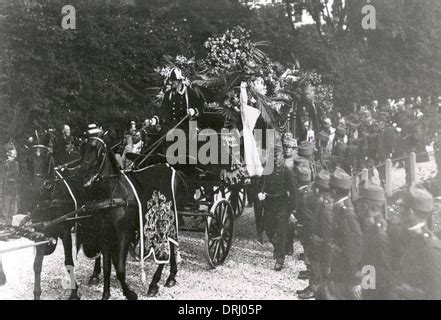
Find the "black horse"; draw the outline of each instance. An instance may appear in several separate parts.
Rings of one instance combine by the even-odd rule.
[[[28,180],[30,184],[28,189],[30,192],[27,196],[35,209],[31,211],[30,217],[32,223],[40,223],[50,221],[66,213],[75,209],[74,203],[65,186],[62,185],[63,181],[57,177],[54,167],[54,160],[48,147],[38,144],[30,147],[28,153],[27,162]],[[71,230],[74,224],[72,223],[63,223],[43,232],[46,236],[62,240],[65,257],[65,265],[69,274],[73,271],[74,265],[72,251],[72,245]],[[39,300],[41,295],[41,275],[44,256],[52,254],[56,248],[56,244],[36,247],[36,253],[33,267],[35,276],[34,289],[34,299]],[[78,287],[76,281],[71,287],[71,291],[69,299],[74,300],[80,299],[77,291]]]
[[[97,217],[99,221],[97,230],[93,233],[98,235],[103,261],[104,282],[103,299],[108,299],[110,295],[110,284],[111,264],[113,263],[124,294],[129,299],[136,299],[137,295],[130,289],[126,282],[126,260],[130,244],[136,241],[136,231],[139,227],[138,217],[138,207],[126,206],[103,209]],[[82,157],[80,171],[80,175],[91,201],[96,201],[112,199],[128,199],[133,196],[131,189],[126,187],[125,181],[113,153],[105,141],[97,137],[90,137],[82,150]],[[166,283],[167,287],[175,286],[176,282],[175,278],[177,271],[174,245],[170,242],[170,257],[171,271]],[[148,295],[153,297],[158,291],[158,284],[165,264],[160,264],[149,287]]]

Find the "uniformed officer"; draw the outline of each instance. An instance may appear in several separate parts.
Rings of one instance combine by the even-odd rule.
[[[361,266],[370,266],[375,269],[369,271],[375,274],[370,274],[373,278],[369,282],[369,287],[363,288],[363,300],[385,300],[393,298],[391,289],[395,286],[395,278],[392,261],[392,246],[391,241],[387,233],[387,224],[383,216],[385,197],[384,189],[368,180],[363,182],[359,188],[359,198],[356,205],[356,212],[360,219],[363,233],[363,245]]]
[[[398,299],[413,300],[419,299],[428,300],[441,300],[441,241],[428,229],[427,222],[433,211],[433,196],[426,190],[413,183],[407,192],[404,193],[397,203],[401,206],[400,216],[403,226],[407,228],[407,234],[403,251],[400,262],[400,267],[399,278],[400,284],[395,289]]]
[[[296,211],[295,215],[297,222],[296,227],[300,236],[300,241],[304,250],[304,261],[308,270],[299,272],[298,278],[304,280],[309,278],[310,274],[310,266],[309,257],[311,250],[311,245],[310,241],[311,237],[311,231],[313,208],[313,194],[311,186],[312,176],[310,168],[304,165],[296,166],[295,172],[297,185],[296,200]]]
[[[311,223],[310,240],[310,251],[309,255],[310,269],[309,285],[306,289],[296,291],[300,299],[309,299],[315,297],[322,300],[324,296],[323,290],[325,285],[325,273],[326,265],[329,265],[330,257],[330,243],[332,235],[332,199],[329,190],[329,184],[330,176],[329,171],[321,170],[315,178],[314,187],[313,206]]]
[[[297,145],[297,141],[294,139],[290,133],[285,133],[282,138],[283,149],[285,161],[285,166],[294,172],[294,167],[295,169],[296,162],[294,162],[294,150]],[[295,226],[295,217],[293,213],[291,213],[290,216],[287,234],[286,251],[286,255],[292,255],[294,251]]]
[[[315,167],[314,162],[314,144],[306,141],[304,141],[299,145],[298,150],[298,156],[302,157],[308,160],[309,162],[309,167],[312,172],[312,176],[314,176],[314,171]]]
[[[359,269],[359,265],[361,260],[362,238],[362,232],[358,218],[354,211],[353,205],[349,195],[352,185],[352,179],[343,169],[338,168],[331,174],[330,183],[331,190],[334,201],[333,208],[333,235],[331,244],[333,255],[330,278],[332,283],[331,290],[331,295],[338,300],[356,299],[357,300],[361,299],[361,274]]]
[[[287,231],[289,218],[290,214],[293,210],[295,193],[295,180],[294,173],[285,166],[284,161],[283,153],[281,145],[276,145],[272,157],[269,161],[274,161],[274,171],[269,175],[263,177],[263,184],[262,191],[258,195],[259,200],[264,202],[264,229],[274,247],[274,257],[276,261],[274,269],[278,272],[283,268],[285,257]]]
[[[17,152],[14,145],[10,142],[3,147],[6,153],[7,158],[2,165],[3,169],[2,184],[2,206],[4,218],[6,223],[11,223],[12,219],[12,215],[17,211],[18,186],[19,170],[18,161],[16,160],[17,156]]]
[[[196,94],[194,90],[190,88],[190,84],[179,68],[173,68],[168,79],[166,81],[170,83],[170,89],[165,92],[161,107],[160,113],[158,116],[161,123],[167,131],[173,128],[181,120],[186,116],[189,115],[190,119],[195,119],[200,116],[203,110],[203,100]],[[188,121],[185,121],[178,127],[188,132]]]

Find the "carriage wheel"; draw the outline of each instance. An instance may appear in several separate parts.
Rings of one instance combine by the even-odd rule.
[[[233,238],[233,223],[234,219],[232,207],[227,200],[223,199],[213,205],[210,211],[212,215],[206,218],[206,223],[205,234],[206,256],[209,263],[212,268],[215,268],[225,262],[229,254]]]
[[[244,210],[246,201],[246,191],[244,187],[231,187],[227,190],[226,194],[226,198],[230,201],[233,211],[234,219],[236,219],[241,216]]]

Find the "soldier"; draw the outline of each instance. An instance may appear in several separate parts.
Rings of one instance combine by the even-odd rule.
[[[309,286],[305,289],[296,291],[300,299],[309,299],[315,297],[319,299],[324,298],[324,293],[326,270],[329,270],[330,252],[330,244],[332,232],[332,199],[329,192],[329,184],[330,176],[328,171],[323,170],[315,177],[312,217],[311,221],[310,242],[310,252],[309,254],[310,268]]]
[[[385,193],[382,187],[374,184],[368,180],[362,183],[359,188],[359,198],[357,202],[356,210],[361,222],[363,234],[362,266],[373,266],[375,273],[375,277],[372,281],[374,286],[371,288],[363,288],[363,300],[384,300],[392,298],[391,291],[395,284],[395,279],[392,261],[392,246],[391,241],[386,231],[387,224],[383,216],[385,197]]]
[[[282,270],[285,259],[286,241],[289,217],[294,208],[295,200],[295,180],[294,173],[285,166],[282,149],[279,144],[274,147],[273,157],[268,161],[274,161],[274,171],[269,175],[263,177],[263,184],[262,191],[258,195],[258,199],[264,202],[264,229],[274,247],[274,257],[276,261],[274,269],[278,271]]]
[[[18,161],[16,160],[17,156],[17,152],[14,145],[10,142],[3,147],[6,153],[7,158],[2,165],[3,169],[2,182],[2,205],[3,213],[5,220],[7,224],[11,223],[12,219],[12,215],[16,213],[17,209],[17,203],[18,197],[17,190],[18,186],[19,170]]]
[[[297,143],[290,133],[286,133],[282,139],[283,147],[285,162],[286,167],[294,172],[295,164],[293,154],[295,146],[296,148]],[[292,255],[294,251],[293,245],[294,247],[295,229],[295,216],[291,213],[289,221],[287,236],[286,251],[286,255]]]
[[[441,299],[441,241],[432,233],[427,225],[428,219],[431,215],[433,210],[433,196],[426,190],[413,183],[397,202],[401,206],[400,211],[401,224],[407,229],[403,242],[403,250],[400,261],[399,280],[399,284],[394,289],[398,299],[413,300],[437,300]]]
[[[311,252],[310,240],[311,238],[311,230],[313,206],[313,194],[311,186],[312,177],[310,168],[304,165],[301,165],[295,168],[295,173],[297,185],[296,198],[296,210],[295,217],[297,221],[296,227],[300,236],[300,241],[303,247],[304,251],[303,259],[307,267],[307,271],[300,271],[298,278],[302,280],[307,280],[310,276],[310,267],[309,256]]]
[[[362,235],[361,229],[358,218],[355,213],[352,202],[349,195],[352,185],[352,178],[345,172],[338,167],[331,176],[330,181],[331,192],[334,200],[333,209],[333,232],[331,248],[333,253],[332,263],[330,276],[331,282],[331,296],[339,300],[355,299],[360,301],[361,297],[361,274],[359,269],[359,265],[361,261]]]

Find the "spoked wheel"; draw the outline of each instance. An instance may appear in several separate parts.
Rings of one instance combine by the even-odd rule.
[[[208,262],[213,269],[225,262],[227,258],[231,248],[233,237],[233,223],[234,219],[232,207],[228,201],[223,199],[214,204],[210,211],[212,215],[206,218],[206,222],[205,235],[206,255]]]
[[[241,216],[244,210],[246,201],[246,191],[244,187],[240,186],[233,186],[226,189],[226,193],[225,195],[231,204],[233,211],[234,219],[236,219]]]

